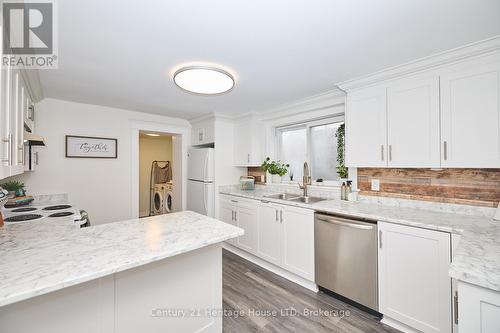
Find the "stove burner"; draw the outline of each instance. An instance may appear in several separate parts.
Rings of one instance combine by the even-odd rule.
[[[6,203],[4,206],[4,208],[9,209],[27,205],[31,202],[25,202],[23,203]]]
[[[28,221],[37,219],[42,218],[42,215],[36,214],[23,214],[21,215],[16,215],[5,219],[4,221],[7,222],[17,222]]]
[[[45,210],[52,211],[54,210],[58,210],[67,209],[73,207],[70,205],[56,205],[52,206],[49,206],[42,209]]]
[[[48,216],[49,217],[62,217],[74,215],[74,213],[72,212],[57,212],[59,213],[55,213]]]
[[[27,207],[25,208],[20,208],[14,209],[10,212],[16,212],[14,213],[21,212],[28,212],[37,210],[37,208],[31,207]]]

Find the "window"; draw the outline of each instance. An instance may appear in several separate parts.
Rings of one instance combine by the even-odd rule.
[[[277,128],[278,146],[278,158],[284,162],[290,164],[289,172],[288,176],[293,175],[293,181],[301,181],[303,176],[303,164],[306,160],[309,165],[312,179],[314,181],[321,178],[326,181],[335,181],[339,179],[337,172],[337,143],[336,132],[338,128],[343,122],[343,117],[336,117],[318,121],[311,122],[292,126]]]

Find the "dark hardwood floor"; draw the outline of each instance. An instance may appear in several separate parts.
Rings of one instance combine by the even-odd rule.
[[[255,265],[228,251],[224,250],[223,257],[223,304],[226,315],[223,322],[223,333],[265,332],[310,332],[325,333],[329,332],[364,333],[373,333],[386,332],[397,333],[398,331],[380,323],[377,318],[352,306],[321,292],[315,293]],[[322,314],[317,312],[307,315],[307,310],[317,310],[322,309]],[[281,312],[282,309],[295,309],[296,313],[292,310],[288,312]]]

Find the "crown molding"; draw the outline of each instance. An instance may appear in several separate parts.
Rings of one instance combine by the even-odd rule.
[[[44,99],[43,88],[39,76],[39,71],[36,69],[20,69],[19,72],[24,82],[29,95],[34,103],[37,103]]]
[[[234,119],[235,118],[229,115],[215,112],[211,112],[213,113],[206,114],[198,117],[192,118],[188,120],[191,124],[209,120],[212,121],[220,120],[223,121],[230,121]]]
[[[343,90],[350,90],[369,85],[375,84],[382,81],[399,78],[419,72],[438,68],[456,62],[492,54],[500,51],[500,34],[493,37],[452,49],[429,56],[414,60],[406,63],[352,79],[338,83],[339,88]]]
[[[341,89],[335,88],[324,92],[295,101],[290,103],[284,104],[274,108],[258,112],[253,113],[259,120],[268,121],[299,114],[306,112],[312,112],[332,107],[337,105],[341,105],[345,103],[345,94]]]

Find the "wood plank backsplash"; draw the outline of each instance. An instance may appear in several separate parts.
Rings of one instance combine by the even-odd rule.
[[[500,201],[500,169],[444,169],[440,170],[422,169],[407,169],[365,168],[358,168],[358,187],[363,195],[368,195],[394,197],[398,198],[441,202],[490,207],[496,207]],[[371,179],[380,179],[380,192],[371,191]]]

